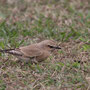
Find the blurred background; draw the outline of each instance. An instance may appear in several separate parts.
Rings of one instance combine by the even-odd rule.
[[[89,90],[90,88],[90,0],[0,0],[0,49],[16,48],[20,46],[23,46],[34,43],[39,42],[46,39],[53,39],[57,41],[60,46],[61,46],[62,50],[59,51],[54,53],[54,55],[44,62],[34,65],[29,64],[22,67],[20,63],[15,62],[13,61],[17,58],[0,53],[0,90]]]
[[[23,38],[27,36],[32,37],[36,37],[36,36],[40,38],[41,36],[41,39],[46,38],[52,38],[56,40],[67,41],[70,39],[83,39],[84,41],[88,41],[86,35],[89,36],[88,34],[90,21],[90,13],[89,8],[90,10],[89,0],[53,0],[0,0],[0,23],[5,22],[3,25],[5,24],[9,25],[9,27],[7,26],[9,29],[8,31],[6,29],[5,32],[6,32],[10,31],[9,33],[10,33],[13,35],[9,38],[14,37],[15,33],[20,36],[20,34]],[[13,29],[11,30],[10,30],[11,27]],[[14,36],[13,34],[14,32]],[[1,31],[2,33],[2,30]],[[16,33],[17,32],[19,33]],[[12,40],[11,41],[12,43]]]

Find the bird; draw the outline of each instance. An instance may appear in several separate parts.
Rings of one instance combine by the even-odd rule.
[[[27,62],[32,61],[32,62],[36,61],[34,62],[39,62],[43,61],[49,57],[52,51],[54,51],[56,49],[61,49],[61,47],[57,45],[57,43],[53,40],[45,40],[43,41],[42,41],[38,43],[33,44],[26,46],[18,47],[20,48],[10,49],[0,50],[1,53],[6,53],[11,54],[17,57],[17,59],[18,57],[20,61],[21,60]]]

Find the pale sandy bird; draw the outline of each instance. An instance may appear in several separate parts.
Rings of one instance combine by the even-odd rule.
[[[0,52],[7,53],[11,54],[19,58],[20,59],[26,61],[24,62],[33,61],[38,61],[36,62],[42,61],[48,58],[49,57],[51,52],[56,49],[62,49],[58,46],[57,46],[56,42],[52,40],[45,40],[43,41],[42,41],[39,43],[34,44],[26,46],[21,47],[14,49],[12,49],[0,50]]]

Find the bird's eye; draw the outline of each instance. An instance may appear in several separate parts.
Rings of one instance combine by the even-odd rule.
[[[49,45],[48,46],[49,48],[53,48],[53,46]]]

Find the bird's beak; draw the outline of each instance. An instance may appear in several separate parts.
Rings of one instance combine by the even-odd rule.
[[[59,49],[61,49],[61,47],[57,46],[53,46],[49,45],[50,48]]]
[[[56,49],[60,49],[62,48],[58,46],[54,47],[56,46],[52,47]]]

